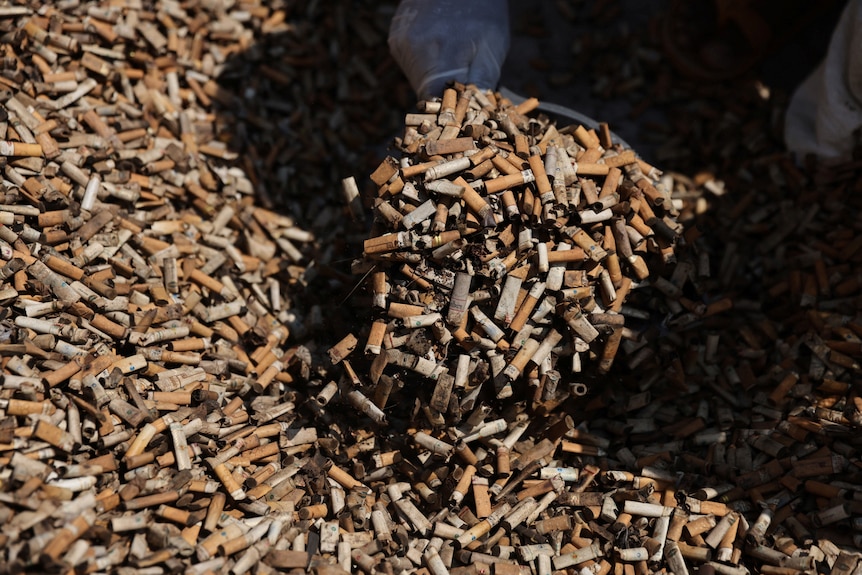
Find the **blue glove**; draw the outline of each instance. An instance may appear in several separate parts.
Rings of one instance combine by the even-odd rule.
[[[427,98],[441,95],[447,82],[454,80],[464,83],[471,83],[482,89],[496,88],[509,45],[508,5],[506,0],[402,0],[392,20],[388,39],[391,52],[410,82],[418,97]]]

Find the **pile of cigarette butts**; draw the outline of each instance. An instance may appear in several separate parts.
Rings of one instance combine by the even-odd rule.
[[[342,199],[337,213],[306,223],[262,205],[265,187],[293,173],[272,168],[295,158],[249,151],[268,139],[246,134],[241,154],[221,137],[250,115],[216,116],[218,100],[231,101],[216,80],[229,53],[251,49],[257,35],[294,25],[303,15],[277,3],[216,1],[147,4],[136,0],[0,5],[0,160],[0,573],[209,574],[213,573],[627,575],[856,574],[862,541],[862,478],[860,458],[862,323],[859,317],[862,241],[858,223],[860,167],[854,163],[824,171],[802,171],[781,155],[763,153],[739,170],[753,185],[734,199],[719,182],[663,173],[615,141],[608,126],[570,126],[540,113],[532,99],[516,105],[495,93],[457,84],[405,116],[397,150],[371,173],[372,191],[350,176],[326,192]],[[353,237],[369,213],[374,219],[354,265],[356,324],[349,334],[308,330],[309,313],[294,305],[320,284],[321,258],[333,257],[320,238]],[[366,43],[374,28],[352,23]],[[266,76],[285,81],[275,63]],[[335,314],[335,300],[316,315]],[[313,92],[314,72],[301,83]]]
[[[609,374],[623,339],[636,336],[625,324],[626,302],[630,291],[645,286],[678,297],[697,270],[681,265],[670,281],[656,272],[676,264],[677,242],[684,244],[669,181],[630,150],[614,143],[607,123],[596,132],[578,124],[560,128],[546,116],[530,117],[540,102],[533,97],[516,106],[495,94],[465,87],[447,89],[438,101],[419,103],[423,113],[407,114],[405,134],[399,142],[403,159],[386,158],[370,176],[379,191],[374,203],[376,229],[364,243],[364,257],[354,271],[366,271],[377,316],[368,332],[364,352],[375,357],[369,376],[375,385],[390,365],[398,371],[407,369],[435,386],[425,401],[429,422],[460,424],[460,414],[470,411],[488,381],[496,400],[523,395],[523,388],[531,387],[535,401],[557,405],[571,394],[582,396],[588,390],[580,375],[593,363],[599,376]],[[352,334],[331,350],[334,363],[358,342]],[[722,303],[700,309],[692,303],[692,315],[707,316],[720,312]],[[356,188],[355,181],[347,179],[345,189]],[[657,279],[651,282],[649,262]]]

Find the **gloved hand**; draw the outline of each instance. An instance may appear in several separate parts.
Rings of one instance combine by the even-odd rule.
[[[508,5],[506,0],[402,0],[392,20],[389,35],[390,51],[406,75],[418,97],[425,98],[441,95],[446,82],[453,80],[465,83],[473,83],[482,89],[495,89],[498,82],[501,68],[509,47]]]
[[[834,30],[825,59],[815,71],[798,87],[791,99],[786,113],[784,135],[787,148],[801,157],[811,153],[830,163],[849,160],[853,150],[853,132],[862,126],[862,0],[849,0]]]

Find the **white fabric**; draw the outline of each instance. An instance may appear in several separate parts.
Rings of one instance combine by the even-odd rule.
[[[853,132],[862,126],[862,0],[849,0],[833,33],[825,59],[819,66],[797,89],[792,97],[786,114],[784,134],[787,148],[799,157],[812,153],[829,162],[850,160],[853,144]]]
[[[474,84],[483,89],[494,89],[499,79],[501,68],[509,47],[508,5],[506,0],[402,0],[391,23],[389,35],[390,51],[420,98],[440,96],[446,83],[452,80]]]

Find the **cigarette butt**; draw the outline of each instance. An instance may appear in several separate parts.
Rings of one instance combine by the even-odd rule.
[[[0,141],[0,156],[13,157],[43,157],[43,151],[41,146],[37,144],[29,144],[20,142]]]
[[[355,349],[358,342],[357,338],[353,334],[349,334],[334,346],[328,350],[329,358],[333,365],[337,365]]]

